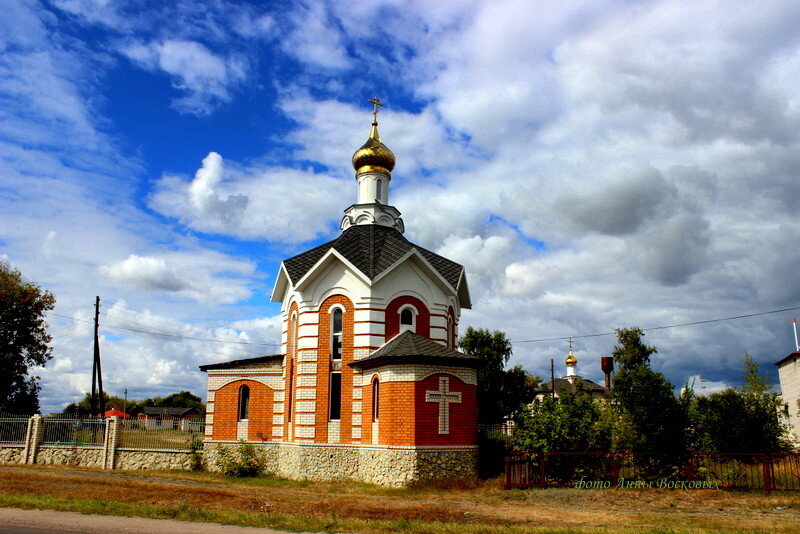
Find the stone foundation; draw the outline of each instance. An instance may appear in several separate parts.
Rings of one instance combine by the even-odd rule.
[[[155,451],[123,449],[116,450],[114,469],[131,470],[191,470],[192,466],[192,453],[183,451]]]
[[[331,445],[303,445],[283,443],[251,443],[262,461],[267,472],[279,477],[300,480],[323,480],[348,479],[389,486],[404,486],[415,482],[459,478],[472,478],[477,476],[477,447],[447,448],[421,447],[414,448]],[[207,442],[204,448],[205,463],[208,469],[217,470],[218,449],[224,448],[235,452],[241,443],[233,442]]]
[[[104,453],[102,448],[55,447],[52,446],[41,446],[36,455],[36,464],[51,465],[66,465],[92,467],[103,467]]]
[[[24,460],[24,445],[15,446],[3,445],[0,449],[0,464],[7,463],[21,464]]]

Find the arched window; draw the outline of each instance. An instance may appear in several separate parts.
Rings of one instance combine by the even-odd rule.
[[[379,379],[376,375],[372,381],[372,421],[377,422],[379,418],[379,394],[380,386]]]
[[[249,416],[250,390],[249,386],[243,384],[239,389],[238,414],[238,421],[248,420]]]
[[[331,356],[333,360],[341,360],[342,354],[342,322],[343,314],[341,308],[337,308],[332,312],[331,323]]]
[[[332,362],[338,362],[337,365],[332,366],[330,377],[329,392],[329,420],[341,420],[341,391],[342,377],[341,373],[342,345],[343,317],[343,310],[340,308],[334,308],[331,313],[331,358]]]
[[[400,331],[403,332],[407,330],[414,332],[416,331],[415,325],[416,317],[415,310],[410,307],[404,307],[400,312]]]
[[[447,345],[452,348],[455,348],[455,338],[454,325],[452,317],[448,316],[447,321]]]
[[[383,183],[381,179],[378,179],[376,183],[376,199],[379,201],[383,200],[382,199],[383,193],[382,191],[383,187]]]
[[[294,363],[296,358],[297,338],[297,331],[298,327],[297,322],[297,313],[292,313],[290,320],[289,334],[290,338],[290,356],[287,363],[287,377],[288,381],[287,388],[287,419],[290,423],[292,420],[293,412],[292,408],[293,402]]]

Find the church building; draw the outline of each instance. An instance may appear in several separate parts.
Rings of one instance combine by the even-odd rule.
[[[280,354],[200,366],[208,375],[205,455],[212,469],[220,448],[235,448],[240,440],[254,444],[271,473],[293,479],[325,479],[346,478],[389,485],[402,485],[419,480],[475,476],[477,459],[476,371],[481,361],[456,350],[460,312],[471,305],[464,267],[407,240],[400,212],[389,203],[390,184],[396,156],[380,141],[377,119],[379,100],[373,98],[373,123],[367,142],[352,157],[357,185],[357,202],[345,210],[338,238],[282,261],[270,300],[281,303],[283,334]]]

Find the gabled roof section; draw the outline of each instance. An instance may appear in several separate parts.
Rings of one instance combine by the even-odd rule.
[[[351,367],[368,368],[387,363],[431,363],[464,367],[479,367],[483,365],[483,360],[473,356],[469,356],[430,339],[410,331],[406,331],[397,335],[366,358],[350,363]]]
[[[792,361],[794,359],[800,358],[800,351],[795,351],[774,364],[777,366],[780,366],[785,363],[788,362]]]
[[[290,281],[294,286],[332,247],[372,281],[374,279],[412,249],[416,249],[453,288],[457,288],[464,269],[461,265],[410,242],[396,229],[380,225],[356,225],[347,229],[336,239],[286,260],[283,263]]]
[[[577,377],[574,383],[565,378],[554,378],[556,394],[561,391],[575,392],[578,388],[578,380],[582,381],[582,386],[588,393],[602,393],[606,391],[606,388],[588,379]],[[548,393],[550,392],[550,382],[548,381],[541,384],[541,391]]]
[[[242,359],[212,364],[203,365],[199,366],[199,369],[204,372],[210,370],[225,369],[234,368],[256,364],[267,363],[284,357],[282,354],[276,354],[274,355],[268,355],[252,358]]]

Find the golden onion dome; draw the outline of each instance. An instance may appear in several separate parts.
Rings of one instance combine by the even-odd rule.
[[[358,174],[369,172],[380,172],[389,176],[395,165],[395,157],[391,150],[382,143],[377,128],[378,124],[375,120],[372,124],[370,136],[364,145],[355,152],[352,158],[352,163],[354,168]]]
[[[566,366],[573,366],[577,365],[577,360],[574,355],[572,351],[571,349],[565,361]]]

